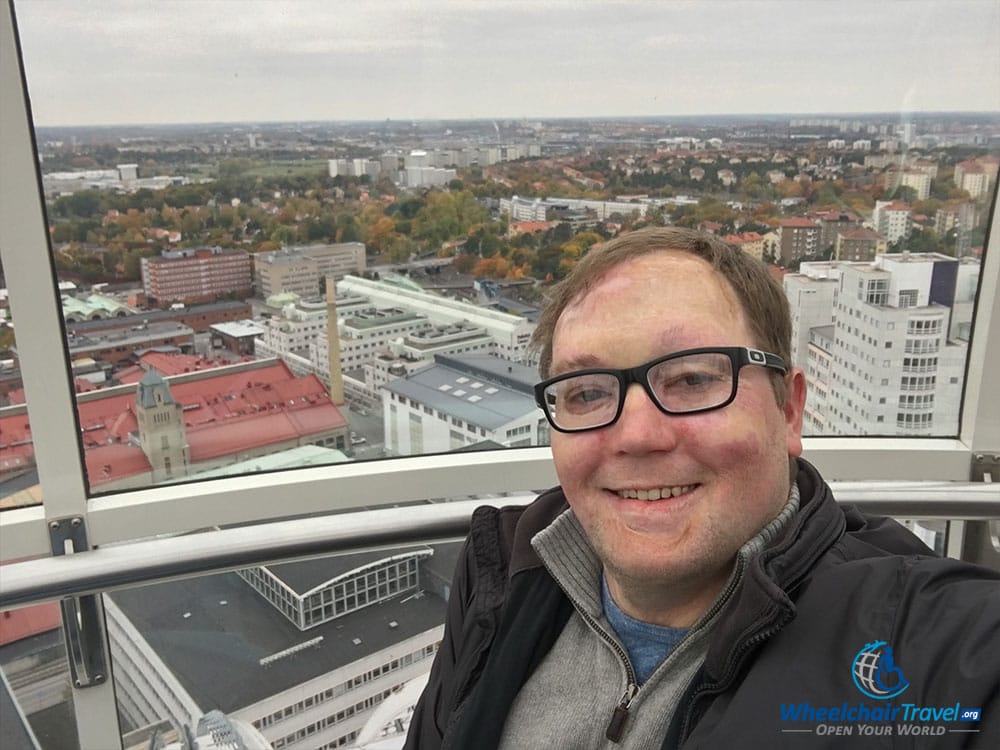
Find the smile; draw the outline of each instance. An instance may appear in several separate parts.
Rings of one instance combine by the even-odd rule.
[[[693,490],[698,485],[684,485],[679,486],[656,488],[645,490],[628,489],[622,490],[617,490],[615,494],[624,499],[634,499],[650,501],[680,496]]]

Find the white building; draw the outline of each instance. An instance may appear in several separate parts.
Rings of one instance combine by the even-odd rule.
[[[932,175],[928,172],[913,170],[906,170],[898,174],[898,185],[912,188],[916,193],[916,200],[925,200],[929,197],[932,181]]]
[[[535,324],[522,317],[478,306],[474,304],[444,297],[434,293],[397,285],[386,280],[374,281],[354,276],[348,276],[337,283],[338,297],[342,295],[366,297],[377,308],[398,307],[425,316],[431,324],[447,326],[465,323],[484,329],[496,344],[496,355],[516,361],[524,361]]]
[[[784,290],[788,299],[792,324],[791,365],[805,369],[807,364],[810,332],[813,328],[830,324],[832,320],[832,313],[836,292],[839,287],[840,269],[843,264],[836,262],[807,262],[800,264],[800,273],[786,274],[783,279]]]
[[[645,198],[635,201],[608,201],[570,198],[522,198],[515,196],[508,198],[500,198],[500,212],[506,212],[511,221],[546,221],[553,211],[582,210],[591,211],[597,220],[603,221],[615,214],[645,216],[650,208],[666,205],[664,200]]]
[[[118,592],[105,600],[120,711],[130,727],[141,727],[167,719],[177,729],[197,727],[200,717],[215,710],[257,729],[275,750],[324,750],[352,745],[376,707],[411,680],[427,672],[443,633],[444,601],[436,595],[422,593],[420,561],[433,553],[428,547],[407,550],[373,552],[255,568]]]
[[[912,225],[911,221],[912,211],[908,205],[899,201],[877,201],[873,213],[872,220],[875,229],[888,243],[894,243],[905,237],[909,236],[912,230]]]
[[[405,187],[440,187],[448,184],[458,176],[456,170],[425,166],[407,166],[401,173]]]
[[[880,254],[873,263],[802,264],[800,278],[786,277],[785,286],[792,309],[795,346],[800,353],[806,327],[810,324],[805,365],[810,392],[806,417],[810,434],[839,435],[942,435],[956,432],[975,284],[978,278],[978,263],[937,254]],[[836,280],[828,319],[823,319],[821,299],[830,298],[829,280]]]
[[[406,455],[446,452],[487,441],[508,446],[546,445],[549,441],[549,429],[541,409],[535,404],[532,388],[538,377],[534,369],[508,360],[480,355],[449,357],[437,355],[433,365],[404,377],[390,381],[382,390],[382,405],[387,454]]]

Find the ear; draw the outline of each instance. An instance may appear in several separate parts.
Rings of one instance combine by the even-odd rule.
[[[786,396],[784,405],[782,410],[785,418],[787,447],[789,456],[794,457],[800,456],[802,452],[802,434],[803,416],[806,397],[806,382],[804,374],[801,368],[794,368],[785,376],[786,386]]]

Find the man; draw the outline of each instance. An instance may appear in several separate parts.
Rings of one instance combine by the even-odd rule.
[[[739,748],[863,746],[910,747],[929,739],[944,747],[994,747],[1000,721],[1000,588],[997,573],[937,557],[897,523],[838,506],[816,469],[799,458],[806,389],[803,372],[789,363],[791,328],[785,295],[763,265],[710,235],[674,228],[635,231],[587,254],[553,294],[535,332],[543,379],[535,394],[552,427],[552,451],[560,484],[525,508],[477,509],[454,583],[444,639],[410,727],[408,748]]]

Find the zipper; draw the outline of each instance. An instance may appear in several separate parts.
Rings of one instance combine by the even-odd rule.
[[[567,595],[576,610],[598,636],[608,644],[619,657],[626,670],[627,682],[626,691],[614,709],[605,733],[606,738],[616,744],[621,741],[629,714],[629,709],[633,700],[639,689],[636,675],[625,650],[612,638],[605,631],[590,615],[586,613],[572,597]]]
[[[606,738],[617,745],[621,740],[629,714],[629,709],[633,700],[639,689],[637,678],[626,651],[585,611],[576,599],[563,589],[567,597],[575,609],[589,626],[618,656],[626,671],[627,683],[625,692],[613,711],[605,733]],[[543,559],[543,564],[553,580],[558,580],[546,563]]]
[[[613,743],[619,743],[624,732],[625,724],[628,718],[629,707],[638,689],[638,686],[630,682],[621,700],[614,710],[609,724],[605,733],[605,737]]]
[[[722,692],[729,683],[733,679],[744,654],[748,652],[757,644],[770,638],[785,625],[790,618],[784,617],[770,627],[756,634],[751,638],[743,642],[735,654],[722,678],[716,683],[699,687],[690,697],[678,738],[678,742],[682,742],[687,738],[689,726],[692,722],[695,706],[700,699],[710,694]]]
[[[752,650],[756,645],[769,639],[786,625],[792,617],[787,611],[780,615],[778,620],[769,627],[755,634],[734,650],[732,659],[728,663],[726,671],[716,683],[702,686],[695,690],[688,703],[678,738],[679,743],[686,739],[693,718],[695,705],[702,698],[710,694],[722,692],[734,678],[745,654]],[[789,574],[787,583],[782,588],[790,590],[797,586],[804,573],[814,561],[805,561],[796,566]],[[738,565],[742,568],[744,558],[738,557]]]

